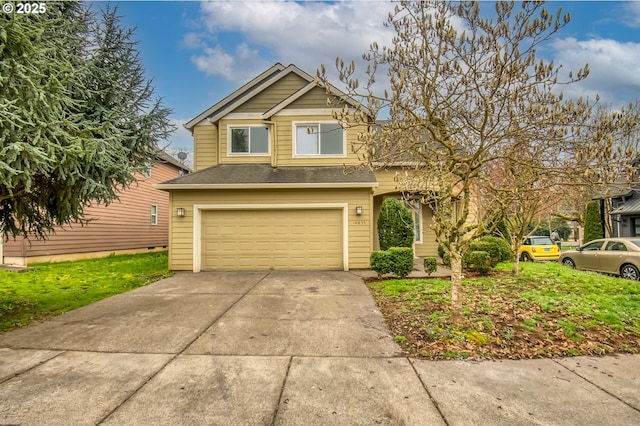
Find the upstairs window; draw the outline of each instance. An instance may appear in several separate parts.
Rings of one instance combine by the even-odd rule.
[[[297,123],[295,126],[295,154],[299,156],[345,156],[345,132],[338,123]]]
[[[260,126],[230,127],[230,154],[259,155],[269,155],[269,134],[268,127],[260,125]]]

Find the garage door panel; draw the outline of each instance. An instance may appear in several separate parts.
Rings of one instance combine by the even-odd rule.
[[[318,209],[278,210],[261,209],[257,210],[208,210],[202,212],[202,269],[343,269],[343,246],[342,209]]]

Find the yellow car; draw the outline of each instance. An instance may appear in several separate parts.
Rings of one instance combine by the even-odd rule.
[[[547,236],[530,236],[524,240],[523,244],[520,247],[520,261],[557,261],[561,253],[557,245]]]

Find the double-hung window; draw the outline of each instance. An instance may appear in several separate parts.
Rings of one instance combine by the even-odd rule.
[[[345,156],[345,132],[338,123],[295,123],[295,154],[298,156]]]
[[[267,126],[261,125],[259,126],[234,126],[230,127],[230,146],[229,153],[235,155],[269,155],[269,130]]]
[[[151,205],[150,208],[150,224],[154,226],[157,225],[158,221],[158,210],[157,205]]]

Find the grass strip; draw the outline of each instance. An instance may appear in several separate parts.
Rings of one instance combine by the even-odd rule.
[[[32,270],[20,273],[0,270],[0,333],[19,327],[93,303],[102,299],[140,287],[171,275],[168,269],[167,252],[152,252],[132,255],[111,255],[103,258],[51,263],[31,264]]]

